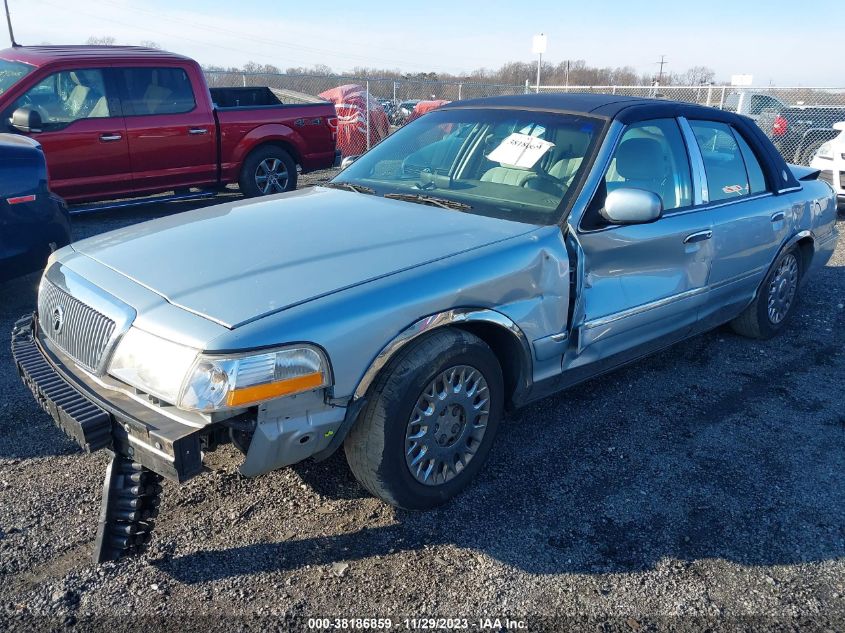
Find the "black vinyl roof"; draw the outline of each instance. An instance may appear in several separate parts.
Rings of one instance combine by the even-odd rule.
[[[662,103],[662,100],[607,94],[585,93],[541,93],[490,97],[453,102],[442,107],[503,107],[524,108],[573,112],[588,114],[598,114],[612,118],[617,113],[623,109],[634,104]]]

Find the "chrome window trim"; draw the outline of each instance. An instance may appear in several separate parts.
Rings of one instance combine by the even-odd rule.
[[[531,348],[525,335],[516,323],[503,314],[490,309],[474,308],[456,308],[422,318],[398,334],[381,350],[365,372],[353,394],[353,401],[360,399],[365,395],[379,373],[400,349],[418,337],[437,328],[454,324],[480,322],[492,323],[509,331],[517,338],[523,350],[523,361],[525,372],[526,387],[530,387],[533,382]]]
[[[693,185],[693,208],[709,203],[709,191],[703,159],[698,142],[690,125],[686,117],[680,116],[677,120],[686,145],[692,171]]]

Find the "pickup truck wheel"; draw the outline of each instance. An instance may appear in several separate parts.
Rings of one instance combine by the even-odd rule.
[[[273,194],[294,190],[297,182],[297,176],[296,165],[288,152],[278,146],[267,146],[258,148],[251,153],[244,162],[239,179],[240,190],[246,198]]]
[[[346,438],[344,448],[350,468],[360,483],[372,493],[392,505],[409,510],[425,510],[441,505],[460,492],[482,468],[489,454],[503,411],[503,377],[496,356],[481,339],[465,331],[448,329],[433,333],[403,349],[381,374],[370,390],[367,403],[358,421]]]
[[[797,302],[800,280],[803,272],[801,254],[796,245],[781,253],[762,284],[754,301],[741,315],[731,322],[732,330],[744,336],[760,339],[770,339],[783,329],[792,315]]]

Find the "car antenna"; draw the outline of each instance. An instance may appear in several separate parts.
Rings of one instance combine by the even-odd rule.
[[[16,41],[14,36],[10,14],[8,3],[8,0],[4,0],[4,3],[9,35],[11,41],[12,47],[16,48],[20,46]]]

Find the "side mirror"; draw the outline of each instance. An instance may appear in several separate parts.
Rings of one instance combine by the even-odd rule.
[[[342,159],[340,166],[341,171],[348,167],[358,159],[361,155],[351,155]]]
[[[663,206],[661,198],[653,192],[634,188],[621,188],[609,192],[606,198],[604,207],[599,214],[610,223],[624,225],[649,223],[660,218],[663,211]]]
[[[19,107],[12,114],[10,121],[11,126],[18,131],[25,133],[41,133],[43,124],[41,116],[38,111],[28,107]]]

